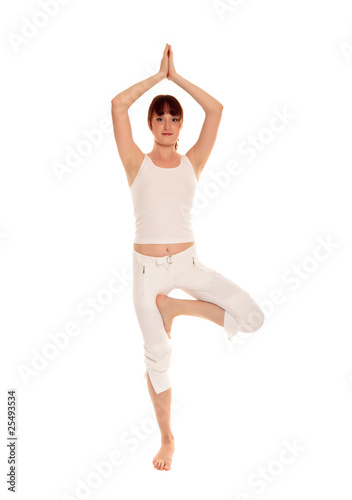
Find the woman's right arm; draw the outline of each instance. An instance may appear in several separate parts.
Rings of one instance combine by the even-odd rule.
[[[112,105],[112,110],[120,109],[121,107],[127,109],[141,96],[148,90],[167,77],[164,75],[160,71],[154,75],[133,85],[127,89],[116,95],[111,101]]]
[[[115,139],[119,155],[122,163],[125,169],[129,185],[131,185],[138,170],[144,158],[144,155],[133,139],[131,126],[128,111],[129,107],[144,93],[162,80],[167,77],[168,71],[168,45],[166,45],[161,63],[159,72],[152,76],[133,85],[115,96],[111,101],[112,105],[111,109]]]

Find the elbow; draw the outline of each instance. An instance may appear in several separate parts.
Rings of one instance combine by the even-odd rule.
[[[117,96],[111,100],[111,105],[112,111],[122,111],[122,112],[126,111],[129,107],[129,105],[123,100]]]
[[[119,93],[118,95],[114,97],[111,101],[111,104],[114,105],[121,105],[122,101],[122,98],[121,100]]]
[[[222,111],[224,107],[223,104],[216,99],[214,99],[214,109],[221,112]]]
[[[116,97],[111,100],[111,107],[112,113],[124,112],[129,107],[118,98]]]
[[[212,114],[217,113],[221,114],[223,110],[223,105],[220,103],[219,103],[215,106],[214,106],[210,109],[206,111],[206,113],[210,113]]]
[[[217,111],[221,113],[224,107],[220,102],[216,100],[216,102],[214,104],[214,111]]]

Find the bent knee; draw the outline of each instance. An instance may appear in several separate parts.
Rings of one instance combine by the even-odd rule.
[[[249,333],[257,331],[264,323],[264,313],[260,307],[247,291],[242,290],[242,291],[228,298],[226,302],[229,306],[230,313],[234,316],[238,323],[242,332]]]
[[[247,316],[243,326],[243,330],[242,331],[250,333],[252,333],[260,329],[262,326],[264,322],[265,317],[263,312],[261,308],[259,307],[255,307],[255,308],[251,310]]]

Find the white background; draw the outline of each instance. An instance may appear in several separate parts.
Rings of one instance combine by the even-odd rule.
[[[7,389],[17,389],[17,499],[55,499],[168,498],[234,500],[350,497],[352,381],[350,226],[352,78],[352,4],[347,0],[328,2],[300,0],[186,1],[123,2],[80,0],[59,3],[46,21],[43,14],[53,2],[21,1],[1,5],[1,174],[0,183],[1,431],[1,495],[7,492]],[[201,259],[251,293],[267,314],[262,329],[229,345],[222,327],[196,317],[176,317],[172,332],[174,357],[172,425],[176,447],[171,472],[155,470],[151,462],[160,446],[160,437],[145,380],[142,340],[132,302],[132,243],[134,235],[133,207],[127,180],[114,140],[111,121],[111,99],[122,90],[158,72],[165,44],[172,44],[176,72],[217,98],[225,106],[218,137],[197,189],[207,201],[193,219]],[[178,150],[184,155],[198,139],[205,112],[193,98],[171,81],[164,80],[144,94],[130,111],[134,140],[146,154],[153,148],[153,137],[147,126],[147,109],[154,96],[166,92],[179,99],[185,112]],[[92,145],[79,163],[58,177],[58,164],[65,168],[69,148],[78,150],[89,133],[103,124],[108,125],[99,144]],[[49,359],[42,356],[55,335],[62,340],[69,322],[80,329]],[[213,179],[236,160],[242,169],[221,186]],[[90,322],[80,312],[90,299],[104,300]],[[270,130],[273,116],[284,111],[291,117],[280,132]],[[107,296],[104,290],[115,275],[124,276],[118,292]],[[260,146],[250,160],[240,147],[254,137]],[[121,456],[118,464],[108,466],[113,450]],[[189,298],[183,291],[173,290],[173,297]],[[288,442],[297,452],[283,452]],[[105,461],[105,475],[96,468]],[[44,26],[29,30],[33,21]]]

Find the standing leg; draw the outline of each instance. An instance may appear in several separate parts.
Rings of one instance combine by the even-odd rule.
[[[144,340],[144,357],[146,368],[146,375],[148,389],[154,409],[161,435],[161,447],[153,459],[153,466],[159,470],[170,470],[173,454],[175,449],[174,438],[171,428],[170,418],[171,414],[171,383],[169,373],[169,368],[172,362],[171,343],[166,334],[163,323],[155,302],[155,293],[169,293],[170,289],[167,279],[168,275],[166,270],[161,268],[155,268],[153,264],[148,262],[144,264],[134,260],[133,301],[137,318]],[[154,282],[158,285],[154,290]]]
[[[173,432],[172,434],[170,421],[171,413],[171,388],[158,394],[155,391],[147,373],[147,381],[149,393],[153,404],[161,435],[161,442],[162,444],[160,449],[153,459],[154,467],[160,470],[170,470],[172,458],[175,449]]]

